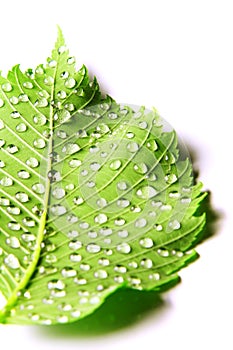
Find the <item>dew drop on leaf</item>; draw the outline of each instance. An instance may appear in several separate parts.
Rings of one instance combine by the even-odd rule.
[[[13,185],[13,180],[9,177],[4,177],[0,180],[0,184],[3,186],[8,187]]]
[[[131,249],[131,247],[128,243],[124,242],[119,244],[118,244],[116,248],[118,252],[125,254],[126,254],[130,253]]]
[[[47,121],[47,120],[45,116],[41,114],[38,114],[33,117],[33,121],[36,125],[41,126],[45,125]]]
[[[15,198],[22,203],[24,203],[28,201],[29,199],[28,195],[26,193],[22,192],[18,192],[15,194]]]
[[[13,254],[9,254],[4,260],[5,263],[7,267],[11,268],[12,269],[18,269],[20,266],[18,258]]]
[[[26,163],[29,167],[34,168],[38,167],[39,163],[39,162],[36,158],[32,157],[31,157],[27,159],[26,162]]]
[[[11,236],[12,237],[8,237],[6,240],[6,244],[10,246],[10,247],[15,249],[20,247],[20,243],[17,237]]]
[[[120,160],[114,160],[114,161],[110,163],[110,169],[114,170],[118,170],[121,166],[122,164]]]
[[[142,238],[139,242],[142,247],[145,248],[152,248],[154,244],[152,239],[147,237],[146,238]]]
[[[33,185],[32,188],[32,189],[35,193],[42,194],[45,192],[45,188],[43,184],[39,183],[37,183]]]
[[[16,127],[16,131],[19,132],[25,132],[27,129],[27,127],[25,123],[19,123]]]
[[[31,175],[30,174],[30,173],[25,170],[20,170],[17,174],[19,178],[24,179],[29,179]]]
[[[46,144],[44,140],[45,139],[39,138],[37,140],[36,138],[33,142],[33,144],[36,148],[40,149],[44,148]]]
[[[7,83],[2,84],[2,90],[6,92],[9,92],[13,90],[11,89],[13,89],[11,84],[9,82],[5,82]]]

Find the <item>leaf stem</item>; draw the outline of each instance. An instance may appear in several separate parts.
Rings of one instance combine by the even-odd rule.
[[[28,268],[24,277],[17,286],[5,305],[1,311],[0,309],[0,323],[4,323],[7,316],[9,312],[15,304],[18,298],[21,291],[22,290],[26,287],[32,276],[34,272],[40,257],[41,248],[41,244],[43,240],[44,234],[44,229],[46,221],[47,212],[45,210],[43,214],[42,214],[40,223],[39,228],[38,236],[36,241],[35,250],[33,255],[33,259],[31,263]]]

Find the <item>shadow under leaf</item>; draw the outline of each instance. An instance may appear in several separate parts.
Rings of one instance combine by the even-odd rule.
[[[163,301],[158,293],[154,291],[139,291],[128,289],[122,289],[117,291],[107,298],[103,305],[92,314],[80,320],[70,324],[59,325],[55,325],[47,327],[46,326],[40,327],[40,331],[41,331],[48,336],[65,337],[83,337],[98,336],[120,330],[120,329],[128,327],[138,322],[148,314],[155,311],[163,311],[167,304]]]

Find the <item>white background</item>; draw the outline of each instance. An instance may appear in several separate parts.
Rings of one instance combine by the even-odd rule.
[[[142,347],[149,350],[156,349],[233,349],[232,329],[233,325],[233,283],[232,262],[233,252],[232,192],[233,169],[232,164],[233,72],[233,1],[184,0],[138,1],[71,0],[61,1],[30,1],[1,1],[0,40],[0,68],[5,72],[14,64],[20,63],[23,68],[33,67],[37,64],[45,62],[56,39],[56,24],[61,26],[71,53],[77,57],[78,64],[85,63],[92,74],[96,75],[104,91],[111,95],[119,102],[143,105],[149,108],[155,106],[163,117],[172,124],[196,155],[196,162],[200,172],[200,178],[206,189],[211,191],[212,207],[221,217],[213,227],[214,236],[196,248],[202,257],[180,273],[183,282],[178,286],[164,295],[164,306],[152,309],[142,315],[135,313],[135,320],[126,327],[110,332],[103,332],[97,336],[93,335],[91,329],[82,335],[79,331],[54,331],[38,327],[6,326],[0,324],[0,347],[11,349],[41,349],[46,350],[75,349],[90,350],[101,349],[136,349]]]

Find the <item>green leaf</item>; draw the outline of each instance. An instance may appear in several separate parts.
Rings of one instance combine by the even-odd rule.
[[[0,76],[0,218],[1,222],[0,239],[0,289],[5,302],[0,313],[1,323],[33,324],[50,324],[72,322],[91,313],[104,302],[105,298],[119,288],[126,287],[142,290],[154,290],[161,292],[179,281],[177,272],[198,256],[193,248],[205,223],[205,215],[197,216],[196,211],[205,194],[201,193],[201,184],[193,185],[192,164],[180,152],[175,131],[163,129],[164,123],[155,110],[149,111],[142,107],[138,109],[118,104],[108,97],[102,99],[96,79],[91,81],[85,67],[76,70],[75,61],[66,48],[62,34],[59,29],[58,40],[47,63],[25,73],[16,65],[6,78]]]

